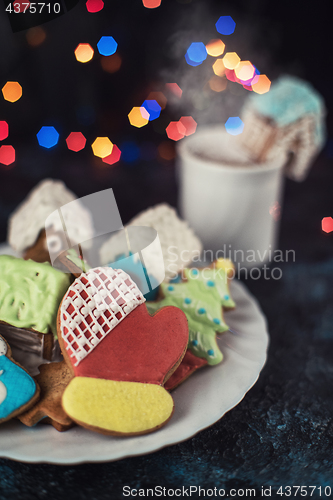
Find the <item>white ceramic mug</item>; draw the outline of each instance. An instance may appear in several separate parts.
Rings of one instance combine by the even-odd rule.
[[[269,260],[277,242],[278,222],[275,209],[281,205],[283,182],[283,169],[287,158],[280,156],[268,162],[260,164],[250,160],[246,152],[241,149],[239,138],[228,134],[223,126],[212,126],[199,129],[195,134],[183,140],[178,146],[179,209],[183,218],[187,220],[198,236],[202,239],[205,249],[212,250],[214,258],[223,256],[228,257],[246,268],[257,267]]]

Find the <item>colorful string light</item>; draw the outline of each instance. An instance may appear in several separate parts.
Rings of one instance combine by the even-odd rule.
[[[171,121],[167,127],[166,126],[166,131],[168,138],[177,141],[183,138],[185,138],[184,137],[186,133],[186,129],[184,125],[178,121]]]
[[[213,57],[217,57],[223,54],[223,53],[225,49],[225,44],[219,39],[212,39],[206,46],[207,54]]]
[[[74,52],[76,58],[78,62],[85,63],[89,62],[93,57],[94,55],[94,51],[90,44],[86,43],[80,43],[77,47]]]
[[[91,146],[93,151],[94,155],[100,158],[104,158],[110,155],[112,151],[113,147],[113,144],[108,137],[97,137]]]
[[[192,66],[197,66],[203,63],[204,59],[205,61],[207,57],[207,50],[205,46],[202,42],[193,42],[189,47],[186,52],[185,57],[187,63]]]
[[[327,233],[329,233],[333,231],[333,218],[331,217],[324,217],[322,220],[322,230]]]
[[[179,123],[183,125],[185,128],[185,136],[188,136],[193,134],[194,133],[195,133],[197,127],[197,123],[193,118],[192,116],[184,116],[180,118]]]
[[[159,7],[161,5],[161,1],[163,0],[142,0],[143,5],[147,8],[152,9]]]
[[[238,135],[242,133],[244,128],[244,124],[242,120],[238,117],[229,117],[225,124],[226,131],[231,135],[235,135],[234,136]]]
[[[4,165],[8,166],[14,162],[15,160],[15,149],[10,145],[4,145],[0,147],[0,162]]]
[[[229,52],[227,53],[226,53],[222,60],[225,67],[226,68],[232,70],[230,69],[235,69],[240,62],[241,59],[240,58],[237,53],[233,52]]]
[[[86,5],[87,11],[90,13],[96,13],[100,11],[104,8],[104,1],[102,0],[87,0]]]
[[[102,161],[107,164],[112,165],[116,163],[120,160],[121,155],[121,151],[114,143],[111,154],[103,158]]]
[[[140,128],[148,124],[150,115],[149,114],[147,110],[143,107],[133,107],[129,114],[128,113],[128,118],[131,125],[135,127]]]
[[[68,149],[73,150],[71,151],[77,152],[85,148],[86,143],[86,139],[84,135],[80,132],[71,132],[67,138],[66,137],[66,141]]]
[[[98,50],[101,55],[106,56],[110,56],[114,54],[116,52],[118,45],[114,38],[111,36],[102,36],[98,42],[97,45]]]
[[[271,84],[271,82],[266,75],[255,75],[251,83],[252,90],[257,93],[259,94],[263,94],[269,91]]]
[[[220,58],[215,61],[212,67],[215,74],[216,75],[221,77],[222,76],[225,74],[225,69],[226,69],[224,65],[223,60],[224,59]]]
[[[8,101],[13,103],[17,101],[21,98],[22,94],[22,89],[21,85],[17,82],[13,81],[8,81],[4,86],[2,89],[2,92],[4,99]]]
[[[147,100],[149,99],[145,100],[141,107],[145,108],[149,115],[149,121],[152,121],[156,119],[160,116],[161,111],[161,107],[156,100]]]
[[[223,35],[230,35],[234,32],[236,25],[235,21],[230,17],[232,16],[221,16],[218,20],[215,25],[218,32]]]
[[[37,134],[37,139],[40,146],[44,148],[49,149],[57,145],[59,140],[59,134],[55,128],[56,127],[50,126],[44,126],[43,125]]]
[[[5,121],[0,121],[0,141],[1,141],[7,138],[9,134],[9,130],[8,123]]]

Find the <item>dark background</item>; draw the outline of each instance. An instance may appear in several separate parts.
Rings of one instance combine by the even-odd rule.
[[[47,35],[44,44],[34,48],[27,45],[26,30],[13,34],[6,13],[0,13],[0,57],[1,87],[9,80],[20,81],[24,95],[16,104],[7,103],[0,94],[0,120],[8,120],[11,135],[2,143],[15,146],[17,160],[11,168],[0,167],[0,240],[5,241],[8,216],[36,183],[46,177],[60,178],[79,196],[113,186],[124,223],[142,209],[162,201],[177,205],[177,190],[174,159],[162,159],[158,147],[165,141],[171,153],[175,145],[166,138],[165,125],[189,113],[201,124],[222,121],[239,110],[246,94],[237,96],[229,89],[219,94],[202,90],[210,67],[207,61],[197,69],[187,66],[183,56],[192,40],[206,42],[217,36],[214,25],[220,15],[231,15],[236,22],[235,34],[223,38],[229,51],[237,51],[243,60],[248,59],[272,80],[282,73],[291,73],[309,81],[325,98],[328,112],[327,119],[328,139],[307,180],[300,184],[287,180],[281,223],[280,248],[296,250],[296,262],[283,264],[283,278],[278,281],[247,281],[247,285],[258,299],[268,320],[271,339],[268,360],[258,382],[239,405],[213,426],[186,442],[148,456],[128,459],[112,464],[90,464],[72,467],[21,464],[4,459],[0,461],[0,498],[102,498],[121,498],[121,486],[128,484],[135,488],[159,484],[172,487],[194,484],[229,488],[256,487],[259,495],[260,486],[301,485],[333,486],[331,450],[333,446],[332,401],[333,366],[332,361],[333,335],[333,235],[321,231],[321,218],[333,215],[332,122],[331,20],[328,2],[251,1],[163,0],[159,9],[145,9],[140,0],[109,0],[101,13],[88,14],[83,1],[62,17],[42,25]],[[164,90],[165,82],[177,82],[184,90],[181,102],[171,98],[160,118],[142,129],[132,128],[126,116],[133,106],[140,106],[151,90]],[[137,155],[135,162],[126,153],[120,162],[110,168],[93,156],[90,145],[96,137],[106,135],[121,148]],[[109,34],[116,39],[122,62],[120,70],[113,74],[104,72],[95,46],[100,37]],[[59,145],[48,151],[37,146],[36,134],[42,125],[54,125],[60,133]],[[87,138],[87,147],[77,154],[67,149],[65,139],[71,131],[81,130]],[[81,42],[91,43],[96,55],[90,63],[80,64],[74,58],[74,48]]]
[[[177,120],[183,115],[192,115],[199,124],[225,122],[228,117],[238,114],[248,91],[235,95],[235,87],[244,90],[239,85],[230,83],[226,92],[215,93],[206,87],[212,73],[211,65],[214,59],[210,55],[200,67],[192,68],[185,63],[184,54],[191,41],[208,41],[219,36],[214,26],[220,15],[232,15],[237,24],[234,35],[221,37],[226,44],[226,50],[238,52],[243,60],[249,59],[272,80],[282,73],[291,73],[310,81],[324,97],[329,110],[332,102],[331,83],[329,2],[302,2],[302,9],[294,2],[269,2],[262,0],[225,2],[204,0],[164,0],[158,9],[145,9],[140,0],[109,0],[102,11],[94,14],[88,13],[83,0],[65,15],[42,25],[47,39],[40,45],[32,48],[27,41],[27,29],[13,34],[6,12],[0,13],[0,59],[1,89],[8,80],[18,81],[22,85],[23,97],[15,103],[9,103],[0,96],[0,119],[9,122],[10,136],[1,143],[13,145],[16,150],[16,162],[9,167],[0,165],[0,241],[5,239],[8,216],[35,184],[45,177],[60,178],[79,196],[113,186],[124,222],[149,205],[163,201],[176,205],[176,189],[174,179],[174,161],[161,158],[157,147],[162,144],[172,153],[175,143],[167,138],[165,128],[171,120]],[[183,90],[183,97],[178,100],[166,92],[169,101],[160,118],[139,130],[131,126],[127,116],[133,106],[140,106],[152,90],[165,90],[165,82],[177,82]],[[102,35],[111,35],[116,39],[122,63],[120,70],[112,74],[103,71],[96,45]],[[123,150],[122,160],[111,168],[94,156],[90,146],[97,136],[107,136]],[[40,147],[35,136],[43,125],[54,125],[60,134],[59,145],[49,150]],[[86,148],[77,154],[68,150],[65,140],[71,131],[81,131],[87,138]],[[74,51],[79,43],[90,43],[95,51],[94,59],[85,65],[76,61]]]

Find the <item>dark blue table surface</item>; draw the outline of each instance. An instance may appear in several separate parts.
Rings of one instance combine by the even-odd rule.
[[[280,280],[245,280],[249,290],[256,296],[269,323],[270,344],[267,362],[258,381],[241,403],[214,425],[187,441],[146,456],[126,459],[115,463],[89,464],[74,466],[60,466],[45,464],[29,464],[0,459],[0,499],[20,498],[25,499],[110,499],[123,498],[123,486],[129,486],[133,489],[161,487],[172,488],[197,486],[227,490],[254,488],[257,496],[261,496],[261,489],[272,487],[272,498],[282,498],[275,493],[279,487],[298,485],[323,487],[312,492],[312,498],[325,498],[325,486],[330,485],[333,489],[332,452],[333,446],[332,397],[333,375],[333,233],[327,235],[321,231],[321,218],[333,215],[332,191],[333,181],[332,162],[324,152],[316,162],[308,179],[302,184],[286,181],[285,200],[281,223],[280,249],[295,249],[296,261],[281,264],[283,275]],[[156,193],[151,203],[163,200],[176,203],[176,188],[173,169],[168,167],[163,174],[163,189]],[[210,491],[202,492],[200,498],[209,498]]]

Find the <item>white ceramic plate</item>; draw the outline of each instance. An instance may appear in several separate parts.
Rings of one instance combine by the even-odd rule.
[[[216,422],[228,411],[239,403],[256,381],[265,362],[268,342],[268,337],[266,321],[256,301],[250,294],[242,283],[236,281],[231,284],[231,292],[237,305],[236,310],[226,313],[226,320],[232,331],[222,334],[217,341],[224,355],[223,363],[214,367],[205,367],[198,371],[172,393],[175,401],[175,412],[169,423],[158,431],[144,436],[121,438],[100,435],[79,427],[60,433],[48,425],[39,425],[34,428],[27,428],[17,420],[8,422],[0,426],[0,456],[16,460],[33,463],[42,462],[61,464],[75,464],[87,462],[98,462],[119,460],[129,456],[142,455],[185,440]],[[0,253],[4,253],[4,249],[0,247]]]

